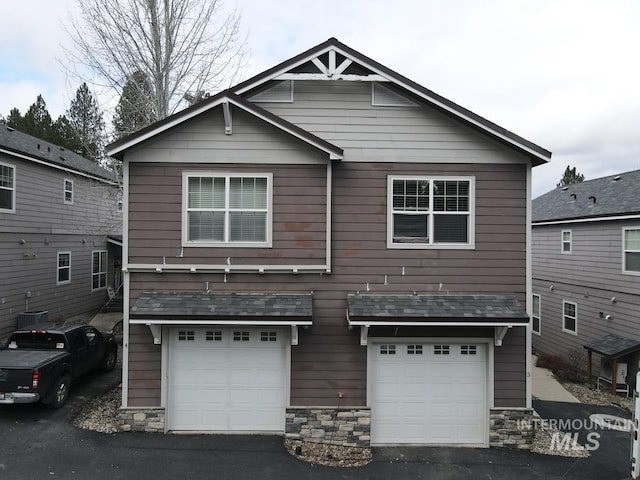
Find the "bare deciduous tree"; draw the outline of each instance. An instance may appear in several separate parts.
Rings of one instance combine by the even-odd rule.
[[[218,90],[230,83],[244,64],[246,56],[246,43],[240,32],[240,16],[238,12],[225,13],[222,0],[77,0],[81,17],[72,20],[67,29],[74,42],[74,49],[66,51],[76,72],[82,78],[82,71],[91,70],[106,87],[114,90],[117,95],[122,94],[125,85],[137,71],[144,74],[151,85],[152,102],[155,120],[162,119],[186,105],[185,99],[198,92]],[[140,95],[150,95],[147,90]]]

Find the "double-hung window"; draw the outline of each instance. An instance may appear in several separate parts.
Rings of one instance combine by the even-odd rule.
[[[102,289],[106,288],[107,276],[107,251],[93,251],[92,254],[92,290]]]
[[[388,177],[388,248],[474,248],[474,193],[475,183],[473,177],[432,177],[404,176],[404,177]]]
[[[65,178],[64,183],[64,203],[67,204],[73,204],[73,181]]]
[[[562,330],[569,333],[573,334],[577,334],[578,319],[577,312],[577,304],[572,302],[563,301],[563,311]]]
[[[572,252],[572,231],[570,230],[566,230],[561,232],[561,253],[566,254],[571,254]]]
[[[0,163],[0,212],[9,213],[15,213],[15,167],[8,164]]]
[[[623,228],[623,273],[638,275],[640,275],[640,227],[634,227],[630,228]]]
[[[190,246],[224,246],[271,247],[271,220],[272,216],[271,205],[271,192],[272,174],[185,173],[183,184],[183,244]]]
[[[71,282],[71,252],[58,252],[57,257],[57,284],[66,284]]]

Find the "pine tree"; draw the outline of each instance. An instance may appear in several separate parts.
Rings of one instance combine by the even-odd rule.
[[[130,75],[125,84],[113,119],[114,134],[117,140],[128,135],[152,123],[156,118],[153,105],[153,95],[151,85],[147,76],[141,71],[137,71]]]
[[[66,136],[65,141],[75,147],[74,151],[84,157],[96,161],[98,164],[103,156],[104,136],[104,130],[105,126],[102,113],[99,108],[97,102],[91,93],[86,83],[82,83],[76,92],[76,97],[72,100],[66,115],[58,119],[58,129],[62,136]]]
[[[560,187],[572,184],[579,183],[583,182],[585,178],[584,176],[576,171],[576,167],[571,168],[570,166],[567,166],[563,175],[560,181],[557,185],[557,187]]]
[[[53,123],[42,95],[38,95],[35,103],[30,106],[22,119],[22,128],[15,127],[28,134],[46,141],[52,141],[53,133]]]

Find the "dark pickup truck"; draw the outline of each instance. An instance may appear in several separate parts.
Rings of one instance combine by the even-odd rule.
[[[61,324],[48,323],[30,326],[13,333],[6,345],[0,347],[0,404],[31,403],[39,401],[51,408],[59,408],[66,402],[71,384],[75,380],[93,370],[98,369],[109,371],[115,367],[117,360],[117,343],[113,336],[102,333],[93,326],[75,323]]]

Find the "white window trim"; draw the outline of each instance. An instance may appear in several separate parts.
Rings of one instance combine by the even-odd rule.
[[[16,200],[17,178],[17,170],[15,165],[4,162],[0,162],[0,166],[10,167],[13,171],[13,186],[11,190],[12,192],[12,208],[10,209],[0,208],[0,213],[7,213],[16,214]],[[4,189],[9,189],[6,187],[1,187]]]
[[[542,308],[541,299],[541,295],[533,293],[532,296],[532,307],[531,316],[532,320],[531,325],[532,329],[532,333],[537,335],[541,335],[541,320],[542,314],[541,316]],[[537,318],[534,314],[534,309],[533,307],[535,303],[535,298],[539,299],[538,300],[538,314]],[[535,317],[538,321],[538,328],[537,332],[534,328],[534,324],[533,320]]]
[[[387,248],[392,249],[463,249],[468,250],[475,249],[475,176],[445,176],[415,175],[403,176],[387,175]],[[435,243],[431,244],[419,243],[393,243],[393,180],[419,180],[421,179],[431,181],[469,181],[469,208],[468,243]],[[433,230],[433,222],[430,222],[430,229]],[[433,234],[428,237],[433,239]]]
[[[561,312],[562,318],[562,331],[574,335],[578,336],[578,307],[577,303],[563,300],[562,305],[562,314]],[[565,328],[565,305],[569,304],[575,306],[575,318],[574,316],[575,324],[575,331]]]
[[[63,198],[64,204],[73,204],[74,202],[74,184],[73,180],[66,178],[63,181]],[[67,200],[67,193],[71,193],[71,200]],[[69,191],[67,188],[67,183],[69,183],[71,187]]]
[[[71,283],[71,276],[72,270],[71,272],[72,262],[72,253],[69,251],[61,251],[57,252],[56,259],[56,285],[63,285]],[[69,269],[69,276],[68,280],[63,281],[59,281],[59,273],[61,269]],[[69,255],[69,265],[64,267],[60,267],[60,255]]]
[[[627,275],[640,276],[640,271],[630,270],[626,270],[626,252],[636,252],[635,250],[625,250],[625,235],[626,231],[633,230],[640,230],[640,226],[632,226],[630,227],[622,227],[621,252],[622,250],[621,263],[622,273]]]
[[[93,250],[91,258],[91,288],[92,292],[95,291],[104,290],[107,288],[108,278],[108,254],[107,250]],[[103,252],[105,255],[105,260],[104,271],[97,272],[97,273],[93,271],[93,258],[95,254],[102,254]],[[94,276],[99,275],[104,273],[105,277],[105,285],[101,287],[95,288],[93,286],[93,282]]]
[[[572,230],[562,230],[561,233],[561,253],[564,254],[571,254],[572,252]],[[564,236],[565,232],[569,234],[569,240],[567,241],[564,240]],[[569,248],[566,252],[564,249],[564,246],[566,242],[567,244],[568,242]]]
[[[272,248],[273,212],[273,173],[205,171],[183,171],[182,186],[182,247],[230,248],[230,247],[251,248]],[[196,242],[188,240],[188,212],[187,208],[188,192],[188,177],[221,177],[228,178],[232,177],[261,178],[267,178],[267,205],[266,228],[266,242],[210,242],[200,241]],[[225,224],[225,231],[228,231],[228,224]],[[227,190],[226,195],[230,194]]]

